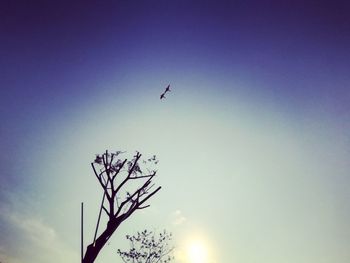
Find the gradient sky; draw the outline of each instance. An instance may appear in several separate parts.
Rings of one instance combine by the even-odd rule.
[[[4,263],[55,263],[78,262],[80,257],[80,203],[84,201],[86,222],[85,229],[86,244],[91,242],[102,192],[90,168],[94,155],[105,150],[126,150],[131,156],[137,149],[146,156],[156,154],[160,160],[156,182],[164,187],[150,202],[151,207],[135,214],[121,227],[95,262],[121,262],[115,249],[128,247],[123,236],[145,228],[159,230],[165,228],[174,233],[177,263],[188,263],[185,250],[193,240],[198,240],[208,249],[206,263],[348,263],[350,255],[350,5],[343,1],[0,1],[0,83],[1,87],[0,166],[0,261]],[[169,82],[173,88],[165,101],[159,101],[159,95]]]

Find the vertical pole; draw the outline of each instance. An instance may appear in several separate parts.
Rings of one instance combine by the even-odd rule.
[[[101,204],[99,214],[97,223],[95,232],[94,237],[93,243],[95,247],[96,238],[99,225],[102,211],[106,193],[104,192],[103,198]]]
[[[83,263],[83,201],[81,204],[81,263]]]

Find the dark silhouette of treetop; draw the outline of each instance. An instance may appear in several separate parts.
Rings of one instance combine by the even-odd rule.
[[[165,231],[158,234],[156,234],[151,231],[144,230],[132,236],[126,234],[126,238],[130,244],[130,249],[126,251],[122,251],[118,248],[117,252],[125,263],[168,263],[173,259],[172,252],[174,248],[169,244],[172,239],[172,234]]]
[[[121,223],[137,210],[149,207],[146,201],[148,200],[162,188],[160,186],[156,187],[152,180],[156,175],[156,171],[153,167],[159,162],[155,155],[145,160],[141,160],[141,155],[138,151],[130,160],[121,158],[125,152],[118,151],[111,153],[107,151],[101,155],[97,155],[91,166],[98,181],[103,190],[103,195],[101,207],[93,242],[88,246],[85,255],[83,259],[83,263],[93,263],[98,254],[105,244]],[[97,236],[100,219],[102,211],[107,215],[107,224],[104,230]]]

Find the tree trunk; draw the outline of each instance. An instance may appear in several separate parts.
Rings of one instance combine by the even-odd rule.
[[[87,249],[85,255],[83,259],[83,263],[93,263],[97,257],[99,253],[107,242],[108,240],[118,227],[121,223],[123,221],[122,217],[108,222],[106,230],[97,238],[95,244],[93,243],[87,246]]]

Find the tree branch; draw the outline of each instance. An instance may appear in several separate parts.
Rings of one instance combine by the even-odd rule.
[[[110,196],[107,190],[108,183],[107,181],[106,185],[104,185],[101,179],[101,177],[103,173],[103,172],[98,175],[95,168],[93,163],[91,163],[91,165],[94,171],[95,175],[103,189],[104,189],[104,191],[108,200],[110,200],[111,197]]]
[[[131,177],[128,179],[138,179],[145,178],[154,177],[156,175],[156,171],[153,171],[153,173],[148,175],[138,176]]]
[[[137,153],[136,157],[132,166],[128,172],[128,175],[126,177],[116,189],[116,190],[114,191],[116,195],[118,192],[128,180],[129,180],[132,173],[132,172],[141,156],[141,154],[139,153]]]
[[[122,210],[122,209],[124,206],[125,205],[131,201],[133,197],[135,197],[138,192],[138,190],[136,191],[121,203],[117,211],[114,215],[116,218]],[[127,209],[130,210],[130,209],[131,208]]]
[[[110,214],[108,210],[103,206],[102,207],[105,212],[106,212],[109,217],[110,217]]]
[[[156,193],[161,189],[161,186],[158,187],[158,188],[146,197],[140,202],[139,201],[139,206],[140,206],[145,202]]]
[[[103,157],[103,163],[105,170],[105,172],[108,178],[107,183],[108,181],[112,184],[111,185],[113,184],[112,179],[110,175],[110,167],[107,165],[109,165],[108,162],[108,151],[106,150],[105,154],[101,157]],[[113,190],[113,187],[112,188]]]
[[[113,182],[115,178],[119,173],[124,166],[127,161],[127,159],[126,159],[119,165],[121,166],[119,166],[117,171],[115,171],[115,173],[112,178]]]
[[[150,207],[150,205],[146,205],[142,207],[140,206],[136,209],[144,209]]]

